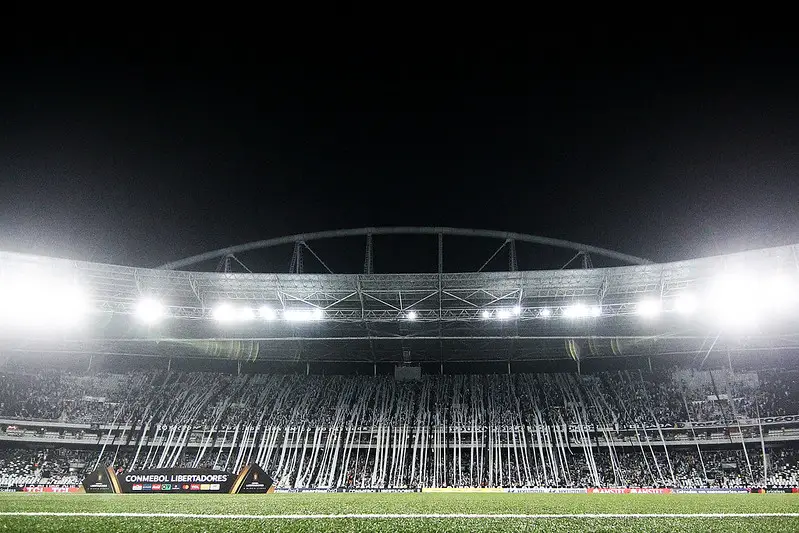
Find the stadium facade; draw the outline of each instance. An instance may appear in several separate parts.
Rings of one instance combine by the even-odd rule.
[[[32,455],[57,469],[64,483],[99,465],[130,469],[188,466],[234,471],[253,461],[263,466],[282,488],[533,487],[686,487],[794,485],[799,471],[793,461],[799,433],[799,387],[794,359],[799,349],[799,244],[661,265],[591,246],[517,234],[441,228],[369,228],[295,236],[223,249],[153,270],[0,252],[0,351],[3,355],[0,428],[6,486],[54,481],[29,464]],[[432,235],[438,240],[438,272],[419,274],[376,274],[371,267],[372,236],[401,233]],[[443,269],[443,239],[448,235],[496,238],[509,259],[506,272],[450,272]],[[308,244],[315,237],[366,237],[364,274],[303,274],[302,250],[327,267]],[[571,248],[584,268],[520,271],[514,254],[517,241]],[[293,244],[291,274],[232,272],[238,253],[276,244]],[[221,272],[176,271],[197,261],[221,258]],[[635,264],[592,269],[588,253]]]

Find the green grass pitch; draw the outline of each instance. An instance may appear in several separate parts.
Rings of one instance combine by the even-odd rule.
[[[187,532],[243,532],[266,531],[297,532],[332,531],[461,531],[465,532],[498,531],[556,531],[571,532],[626,531],[676,532],[711,531],[770,532],[799,531],[799,516],[685,518],[641,517],[606,518],[585,516],[537,518],[376,517],[354,518],[307,517],[301,518],[246,518],[78,516],[26,516],[8,513],[43,512],[82,513],[128,513],[230,515],[285,515],[402,514],[406,515],[459,514],[587,515],[598,514],[799,513],[799,494],[723,495],[612,495],[457,493],[368,494],[362,493],[239,495],[104,495],[0,493],[0,532],[69,531],[93,532],[108,531]]]

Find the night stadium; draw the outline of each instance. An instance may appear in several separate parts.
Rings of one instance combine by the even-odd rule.
[[[112,5],[101,10],[5,9],[3,20],[0,97],[0,532],[382,532],[386,531],[799,532],[799,81],[799,44],[795,31],[758,33],[751,21],[726,14],[703,20],[691,15],[666,28],[644,17],[569,17],[564,25],[505,9],[497,25],[483,8],[473,23],[462,5],[439,23],[425,11],[399,23],[405,4],[338,11],[317,27],[304,4],[302,17],[279,16],[271,5],[160,5],[154,10]]]
[[[7,253],[0,254],[3,360],[0,369],[0,482],[6,525],[25,528],[46,516],[62,526],[101,529],[156,520],[170,531],[233,527],[230,519],[309,531],[320,519],[358,530],[454,528],[477,530],[530,525],[587,529],[606,526],[671,530],[677,522],[687,527],[794,528],[799,475],[799,371],[796,367],[799,245],[661,264],[597,247],[524,234],[440,227],[380,227],[296,235],[225,248],[148,269]],[[372,257],[399,235],[433,242],[435,272],[375,273]],[[325,239],[352,239],[361,244],[362,273],[333,274],[316,248]],[[489,242],[494,251],[473,272],[447,262],[447,239],[465,238]],[[518,257],[525,246],[555,246],[573,256],[560,270],[521,270]],[[288,254],[291,273],[253,273],[242,256],[272,250]],[[594,267],[601,260],[628,263],[624,266]]]

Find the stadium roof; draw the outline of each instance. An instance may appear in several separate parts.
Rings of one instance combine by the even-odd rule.
[[[721,274],[746,272],[763,279],[782,274],[795,283],[799,277],[799,244],[734,254],[663,264],[642,264],[612,268],[533,271],[403,274],[302,274],[214,273],[128,267],[0,252],[0,283],[15,283],[21,278],[67,280],[86,290],[93,311],[83,328],[59,332],[0,328],[0,350],[14,352],[67,352],[294,361],[402,362],[404,354],[411,361],[525,361],[545,359],[651,355],[708,351],[791,350],[799,348],[798,312],[773,316],[747,328],[722,326],[704,314],[685,315],[676,311],[680,297],[705,294]],[[165,319],[149,326],[135,321],[136,308],[143,297],[154,298],[165,305]],[[213,317],[221,304],[249,310],[251,320],[220,322]],[[653,302],[665,312],[656,318],[641,316],[642,302]],[[271,320],[259,317],[256,310],[268,308]],[[306,320],[314,309],[322,315]],[[47,306],[41,298],[31,305]],[[222,249],[216,256],[230,253]]]

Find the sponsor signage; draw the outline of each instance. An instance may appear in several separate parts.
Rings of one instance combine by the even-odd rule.
[[[257,465],[252,464],[245,467],[239,475],[223,471],[207,469],[157,469],[133,471],[117,474],[108,468],[95,471],[86,476],[83,485],[87,492],[138,493],[170,493],[193,492],[218,493],[267,493],[272,487],[272,479]]]
[[[588,488],[587,491],[590,494],[670,494],[674,491],[670,488]]]
[[[38,485],[36,486],[29,486],[19,487],[17,491],[32,493],[76,493],[81,491],[81,488],[77,486],[64,486],[42,485]]]
[[[757,494],[770,493],[799,493],[799,488],[794,487],[792,488],[777,488],[774,487],[770,488],[749,488],[747,492]]]
[[[422,488],[336,488],[305,488],[299,487],[297,488],[278,488],[274,489],[274,492],[288,493],[298,493],[302,492],[313,493],[415,493],[422,492]]]
[[[272,480],[257,464],[252,464],[247,466],[243,469],[235,483],[231,492],[238,493],[267,493],[272,486]]]
[[[507,488],[503,490],[508,493],[547,493],[570,494],[583,494],[587,493],[587,488],[565,488],[533,487],[517,487],[515,488]]]
[[[87,493],[112,493],[119,492],[118,487],[115,486],[116,476],[112,469],[110,467],[92,471],[83,480],[83,487]]]
[[[185,492],[199,491],[228,493],[232,487],[237,475],[228,472],[206,469],[153,469],[127,472],[116,475],[121,493],[133,492],[142,493]],[[215,484],[216,490],[211,490],[211,483]]]
[[[746,488],[728,488],[708,487],[706,488],[685,488],[673,489],[673,493],[688,494],[747,494],[750,490]]]
[[[479,488],[473,487],[431,487],[429,488],[422,488],[422,492],[428,492],[432,493],[439,492],[466,493],[470,492],[485,493],[499,493],[504,492],[504,488],[498,487]]]

